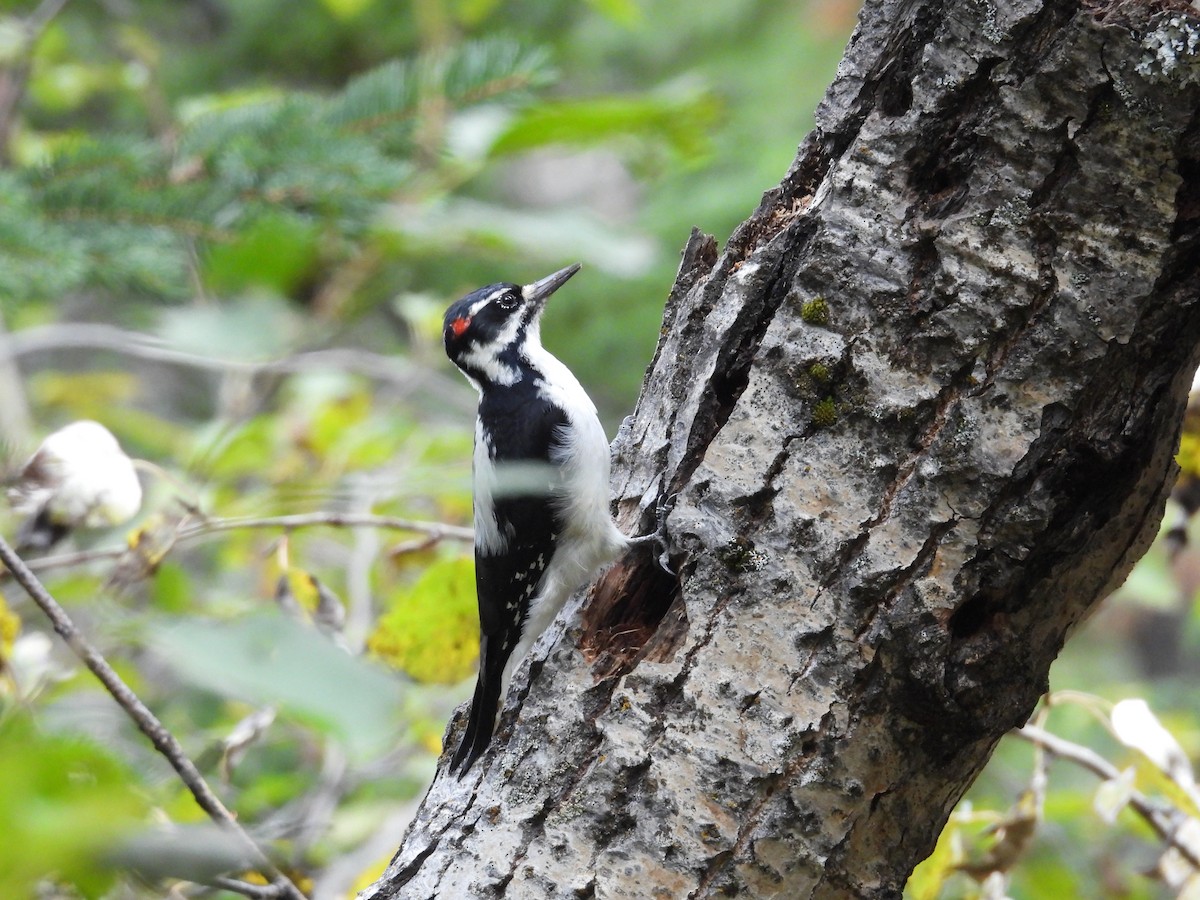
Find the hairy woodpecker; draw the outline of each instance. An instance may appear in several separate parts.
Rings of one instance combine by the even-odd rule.
[[[27,517],[19,529],[15,541],[18,552],[47,551],[76,527],[97,528],[120,524],[132,518],[141,506],[142,490],[132,461],[121,449],[115,437],[101,424],[87,419],[72,423],[49,435],[25,464],[9,490],[9,500],[14,511]]]
[[[450,765],[461,777],[486,750],[513,671],[574,590],[633,543],[614,525],[609,512],[609,445],[591,400],[566,366],[541,346],[540,320],[547,298],[581,268],[577,263],[524,287],[504,282],[480,288],[453,304],[445,315],[443,336],[447,354],[480,394],[474,441],[473,484],[476,576],[481,635],[479,672],[466,730]]]

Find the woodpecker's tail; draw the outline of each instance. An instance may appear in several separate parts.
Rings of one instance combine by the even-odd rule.
[[[485,635],[481,640],[479,673],[470,709],[468,724],[450,765],[450,772],[456,771],[460,779],[485,752],[492,738],[499,707],[503,685],[503,672],[506,659],[495,653],[488,653],[488,640]]]

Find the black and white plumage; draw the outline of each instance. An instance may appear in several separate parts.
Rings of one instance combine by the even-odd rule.
[[[80,419],[49,435],[24,465],[7,495],[14,512],[27,516],[16,536],[16,548],[19,553],[47,551],[75,528],[101,528],[120,524],[132,518],[141,507],[142,491],[133,462],[122,450],[114,436],[100,423]]]
[[[481,632],[479,673],[466,730],[450,767],[463,775],[486,750],[513,671],[571,594],[605,564],[619,556],[631,543],[614,524],[609,513],[609,445],[591,400],[568,368],[540,345],[540,319],[547,298],[581,268],[577,263],[525,287],[505,282],[481,288],[453,304],[446,313],[443,333],[447,354],[481,394],[475,433],[473,476],[476,577]]]

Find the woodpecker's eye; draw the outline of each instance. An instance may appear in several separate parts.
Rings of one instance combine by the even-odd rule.
[[[498,297],[498,303],[501,308],[506,311],[511,311],[517,307],[520,301],[518,296],[514,293],[510,292],[506,292]]]

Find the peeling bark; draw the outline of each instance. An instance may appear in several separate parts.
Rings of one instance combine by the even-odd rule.
[[[522,693],[506,712],[497,748],[461,784],[440,771],[394,863],[364,897],[895,897],[1003,733],[1024,721],[1046,686],[1048,668],[1072,629],[1126,573],[1154,534],[1174,472],[1173,455],[1200,337],[1200,69],[1200,23],[1185,3],[870,2],[793,167],[719,253],[712,238],[693,233],[665,310],[663,335],[636,410],[616,438],[614,483],[623,527],[644,532],[659,496],[677,497],[668,521],[677,578],[636,557],[611,570],[535,650]]]

